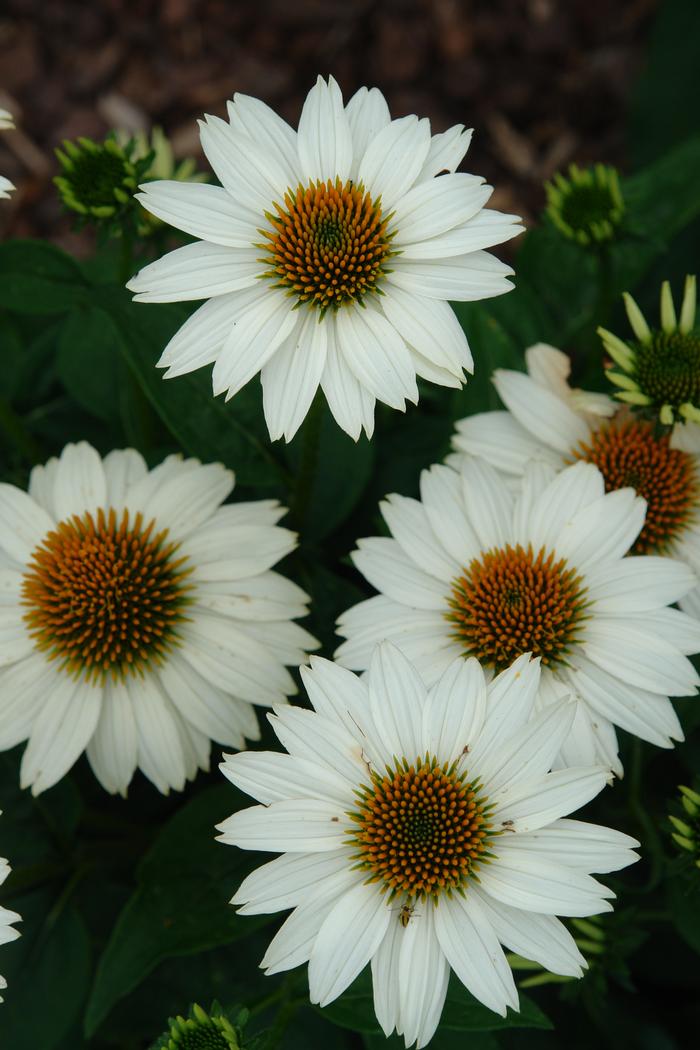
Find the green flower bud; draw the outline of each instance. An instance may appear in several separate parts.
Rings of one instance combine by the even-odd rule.
[[[123,147],[110,138],[99,144],[83,136],[74,141],[64,141],[63,148],[55,150],[61,172],[53,179],[65,207],[78,214],[81,218],[103,224],[114,222],[122,223],[131,211],[137,212],[138,208],[133,196],[143,172],[144,162],[135,162],[128,145]]]
[[[563,235],[585,246],[610,241],[615,237],[625,209],[617,172],[614,168],[598,164],[591,168],[583,170],[573,163],[568,170],[568,178],[557,172],[552,181],[545,183],[547,202],[546,215]]]
[[[153,1050],[241,1050],[240,1032],[215,1003],[211,1013],[207,1013],[199,1004],[193,1004],[187,1018],[179,1015],[169,1020],[170,1028],[156,1043]]]
[[[685,855],[689,854],[695,865],[700,868],[700,794],[686,786],[679,786],[679,796],[678,801],[683,812],[683,817],[673,814],[669,814],[669,821],[672,828],[671,837],[678,847]]]

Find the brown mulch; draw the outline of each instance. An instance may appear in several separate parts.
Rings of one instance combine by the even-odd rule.
[[[476,129],[466,168],[486,176],[496,188],[493,206],[532,217],[542,205],[542,181],[570,161],[606,160],[624,166],[624,119],[631,86],[643,62],[645,41],[659,0],[461,0],[123,0],[5,0],[0,10],[0,105],[15,112],[20,130],[0,136],[0,171],[18,185],[18,194],[0,207],[0,233],[5,236],[44,236],[80,251],[81,243],[62,214],[50,180],[55,171],[53,149],[63,138],[84,135],[99,138],[116,124],[132,130],[158,123],[173,137],[177,154],[200,157],[196,120],[204,111],[225,115],[225,100],[237,90],[264,98],[295,126],[303,99],[318,73],[334,73],[348,98],[358,86],[376,84],[385,92],[394,115],[413,112],[430,117],[436,131],[460,122]]]

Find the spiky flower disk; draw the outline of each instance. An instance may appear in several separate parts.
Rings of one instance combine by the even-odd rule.
[[[9,199],[11,193],[15,188],[11,181],[0,174],[0,199]],[[9,130],[15,127],[12,115],[6,110],[0,108],[0,131]]]
[[[119,145],[116,140],[109,138],[100,144],[83,136],[75,141],[64,141],[62,149],[55,150],[62,172],[53,180],[66,207],[83,217],[95,220],[112,220],[131,204],[137,185],[138,169],[131,159],[128,149]]]
[[[213,363],[213,392],[231,397],[260,372],[265,414],[271,437],[291,439],[306,415],[319,384],[339,425],[357,440],[363,428],[371,436],[377,399],[399,410],[418,399],[416,377],[459,388],[473,364],[466,338],[447,301],[482,299],[508,291],[510,269],[484,250],[518,234],[517,218],[484,208],[492,190],[480,177],[456,172],[472,136],[460,125],[432,136],[429,121],[412,116],[393,120],[381,91],[362,87],[345,106],[336,81],[319,79],[306,98],[297,133],[260,100],[237,94],[228,105],[228,122],[208,115],[200,124],[202,147],[222,186],[193,186],[164,180],[143,185],[139,198],[148,211],[199,240],[146,267],[127,285],[141,302],[209,299],[172,338],[159,361],[167,379]]]
[[[694,330],[696,315],[696,277],[686,276],[684,294],[680,314],[677,318],[669,281],[663,282],[660,299],[660,329],[651,329],[632,296],[625,292],[624,299],[627,316],[635,338],[626,342],[604,328],[597,329],[614,364],[605,374],[619,388],[615,396],[649,418],[657,418],[662,425],[669,427],[680,421],[700,422],[700,333]]]
[[[124,793],[137,767],[161,790],[179,789],[209,762],[210,740],[238,748],[260,735],[253,705],[270,706],[297,690],[285,665],[298,665],[317,641],[293,620],[306,614],[308,595],[270,568],[296,546],[296,534],[275,525],[285,511],[274,499],[222,505],[234,487],[234,474],[222,466],[171,456],[151,471],[136,450],[116,450],[103,458],[84,442],[66,446],[60,457],[32,470],[28,494],[9,484],[0,484],[0,595],[4,630],[0,642],[0,749],[10,748],[29,738],[21,766],[21,784],[38,794],[61,778],[84,750],[98,779],[108,791]]]
[[[570,360],[563,352],[541,343],[526,350],[526,373],[500,369],[494,373],[494,384],[507,410],[476,414],[457,422],[453,445],[456,451],[482,457],[508,478],[521,477],[529,460],[541,460],[558,469],[578,460],[594,463],[603,474],[606,492],[630,486],[647,501],[645,523],[631,550],[636,554],[665,554],[687,561],[700,577],[700,424],[686,423],[676,425],[671,432],[660,429],[655,422],[633,416],[627,408],[617,408],[612,400],[601,394],[573,389],[569,386]],[[700,619],[700,587],[694,587],[679,602],[683,611]]]
[[[227,1017],[220,1013],[208,1014],[199,1004],[194,1004],[187,1018],[180,1016],[171,1019],[170,1030],[157,1042],[155,1050],[239,1050],[240,1044],[236,1030]]]
[[[373,654],[368,677],[361,679],[330,661],[314,658],[302,674],[314,711],[281,707],[269,718],[287,754],[251,752],[226,757],[221,771],[262,804],[234,814],[219,826],[221,841],[243,848],[284,854],[247,877],[232,899],[242,914],[255,914],[294,909],[270,944],[261,964],[269,975],[307,963],[311,1002],[327,1005],[341,994],[370,962],[377,1019],[387,1037],[395,1028],[407,1045],[428,1043],[439,1023],[451,969],[474,996],[499,1015],[518,1008],[518,994],[501,944],[558,974],[580,977],[585,963],[571,935],[555,915],[584,916],[611,910],[611,892],[588,874],[616,870],[635,860],[636,841],[615,831],[565,818],[603,788],[606,772],[598,767],[549,772],[575,717],[575,702],[564,701],[533,714],[540,676],[539,661],[522,656],[488,685],[478,661],[456,659],[428,692],[416,670],[395,647],[384,642]]]
[[[532,462],[519,482],[509,482],[490,465],[475,457],[461,456],[457,468],[437,465],[421,474],[421,501],[390,495],[380,507],[392,538],[376,537],[360,540],[352,558],[356,567],[380,593],[345,612],[338,620],[338,632],[346,639],[335,655],[341,664],[357,671],[367,668],[375,643],[386,638],[396,643],[432,685],[456,655],[475,656],[494,674],[528,651],[541,657],[543,666],[539,704],[544,707],[568,692],[582,700],[573,726],[559,757],[566,766],[599,762],[620,773],[614,724],[664,748],[683,738],[681,726],[668,697],[693,694],[700,680],[686,654],[700,651],[700,623],[669,605],[685,596],[698,582],[691,568],[683,562],[656,556],[627,556],[644,526],[646,504],[630,487],[605,494],[604,475],[591,463],[579,462],[557,473],[542,462]]]
[[[558,172],[551,182],[544,183],[548,202],[546,212],[553,224],[567,237],[583,245],[598,244],[613,239],[621,222],[625,209],[616,169],[600,164],[583,170],[573,163],[568,170],[568,178]]]
[[[21,921],[21,916],[17,913],[0,906],[0,945],[14,940],[20,936],[20,933],[11,924]],[[0,886],[4,883],[11,870],[9,864],[4,858],[0,857]],[[0,991],[5,989],[8,986],[5,980],[0,974]],[[1,995],[0,996],[0,1002],[4,1001]]]

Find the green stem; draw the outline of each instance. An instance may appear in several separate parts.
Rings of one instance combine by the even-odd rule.
[[[319,390],[313,401],[303,425],[301,460],[294,493],[290,502],[290,514],[298,528],[304,525],[314,484],[319,451],[321,426],[323,415],[323,399]]]

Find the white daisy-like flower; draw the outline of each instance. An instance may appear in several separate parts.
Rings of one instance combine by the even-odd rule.
[[[307,594],[270,568],[296,546],[296,534],[275,524],[285,512],[274,499],[221,505],[234,488],[234,474],[220,465],[172,456],[150,471],[139,453],[130,449],[110,452],[104,459],[87,443],[66,446],[60,457],[32,470],[28,494],[9,484],[0,484],[0,750],[29,739],[21,764],[21,784],[37,794],[60,780],[84,750],[96,775],[107,791],[124,793],[138,767],[161,792],[180,788],[202,768],[208,768],[211,740],[240,748],[260,734],[253,706],[280,703],[297,690],[286,665],[299,665],[316,640],[293,619],[307,615]]]
[[[7,943],[16,939],[20,936],[19,931],[14,928],[12,924],[21,921],[21,916],[17,913],[0,906],[0,945]],[[4,858],[0,857],[0,885],[2,885],[8,876],[11,870],[8,863]],[[6,980],[0,975],[0,991],[4,990],[7,986]],[[1,995],[0,996],[0,1002],[4,1001]]]
[[[244,915],[294,909],[268,947],[261,964],[269,975],[307,962],[311,1002],[324,1006],[339,996],[370,962],[376,1015],[387,1037],[395,1028],[408,1045],[425,1046],[438,1027],[451,969],[475,997],[499,1015],[518,1008],[518,994],[501,944],[555,973],[579,977],[586,964],[569,932],[556,916],[585,916],[611,910],[612,892],[589,874],[614,871],[636,860],[634,839],[606,828],[569,819],[567,815],[593,798],[606,784],[603,768],[582,768],[550,772],[553,761],[570,728],[576,703],[564,701],[533,717],[540,663],[524,655],[488,685],[476,659],[453,661],[429,693],[415,669],[395,647],[385,643],[374,652],[366,680],[328,661],[314,658],[302,674],[314,711],[282,707],[269,719],[288,754],[251,752],[226,757],[221,767],[227,778],[262,804],[233,814],[219,826],[222,841],[242,848],[283,853],[248,876],[232,899]]]
[[[13,129],[15,125],[11,114],[6,110],[0,108],[0,131]],[[11,181],[0,174],[0,199],[8,199],[11,193],[15,188]]]
[[[635,417],[603,394],[569,388],[570,362],[568,356],[551,346],[539,344],[526,351],[527,374],[510,370],[495,370],[494,383],[507,411],[480,413],[457,422],[453,445],[457,451],[481,456],[509,478],[521,478],[528,461],[534,458],[550,463],[556,470],[579,459],[594,463],[603,473],[606,491],[631,486],[648,502],[644,525],[631,550],[636,554],[667,554],[688,562],[700,577],[700,424],[678,423],[671,432],[660,433],[654,421]],[[700,586],[696,586],[678,602],[683,611],[700,619]]]
[[[447,300],[477,300],[508,291],[511,269],[484,250],[520,233],[519,219],[484,207],[493,190],[481,177],[456,172],[472,136],[460,125],[432,136],[429,121],[412,115],[393,120],[381,91],[362,87],[345,106],[337,82],[320,78],[305,100],[297,133],[260,100],[237,94],[228,105],[229,122],[210,116],[200,123],[202,147],[222,186],[192,185],[163,180],[145,184],[138,198],[147,210],[199,240],[146,267],[127,285],[141,302],[209,299],[174,336],[159,361],[167,379],[213,363],[213,391],[231,397],[260,371],[265,414],[271,438],[292,438],[306,415],[319,384],[339,425],[357,440],[362,428],[371,436],[376,399],[403,411],[406,400],[418,402],[417,376],[445,386],[459,387],[473,367],[467,340]]]
[[[682,598],[698,580],[686,563],[658,556],[626,556],[643,527],[646,503],[629,488],[605,494],[603,476],[594,465],[580,462],[557,473],[544,463],[530,464],[515,494],[502,475],[478,457],[462,456],[461,471],[439,464],[421,474],[421,501],[391,494],[380,507],[392,537],[360,540],[352,558],[356,567],[381,594],[354,606],[339,618],[338,632],[346,639],[335,654],[340,663],[354,670],[367,669],[374,645],[386,638],[398,644],[431,686],[456,656],[474,656],[492,672],[505,668],[523,652],[532,652],[544,662],[538,703],[545,707],[566,692],[582,700],[560,757],[563,765],[603,764],[621,773],[613,723],[663,748],[684,737],[669,697],[693,694],[700,680],[686,654],[700,651],[700,623],[668,605]]]

